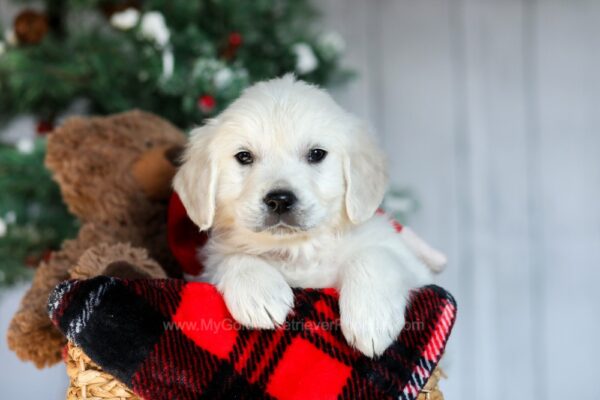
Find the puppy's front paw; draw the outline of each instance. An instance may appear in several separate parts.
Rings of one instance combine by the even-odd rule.
[[[379,356],[396,340],[404,325],[404,310],[407,302],[401,296],[392,300],[375,292],[352,290],[341,293],[340,301],[341,329],[348,343],[369,357]]]
[[[253,328],[271,329],[283,324],[294,303],[293,292],[282,276],[276,271],[272,270],[270,266],[264,266],[260,264],[226,277],[219,285],[224,297],[226,304],[234,319],[243,325]]]

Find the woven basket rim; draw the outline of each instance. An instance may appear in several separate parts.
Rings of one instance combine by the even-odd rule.
[[[112,399],[143,400],[118,379],[104,371],[85,354],[82,349],[68,341],[65,357],[65,363],[70,382],[67,392],[66,400],[103,400]],[[438,366],[433,372],[419,395],[417,400],[443,400],[443,395],[439,388],[439,380],[447,378],[444,373]]]

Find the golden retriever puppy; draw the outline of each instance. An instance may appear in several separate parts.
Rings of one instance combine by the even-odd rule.
[[[432,279],[431,272],[395,230],[387,217],[375,213],[384,195],[387,179],[384,155],[375,145],[365,124],[338,106],[325,91],[289,76],[259,83],[249,88],[221,114],[193,132],[181,166],[174,180],[174,186],[193,221],[203,230],[210,230],[210,239],[199,255],[206,268],[201,279],[217,285],[233,317],[247,327],[272,328],[283,323],[293,304],[292,287],[313,288],[335,287],[340,291],[341,327],[347,341],[369,357],[379,355],[393,342],[403,327],[406,299],[411,289],[430,283]]]

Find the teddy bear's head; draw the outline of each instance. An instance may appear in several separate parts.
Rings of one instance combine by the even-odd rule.
[[[167,202],[171,192],[171,181],[176,169],[176,161],[186,138],[184,134],[168,122],[152,114],[139,111],[132,111],[112,116],[87,118],[77,117],[69,119],[49,136],[46,163],[60,187],[63,198],[70,211],[84,224],[94,224],[94,232],[105,232],[120,241],[128,242],[133,245],[149,249],[152,256],[163,262],[166,243],[166,214]]]
[[[169,174],[175,170],[173,163],[179,148],[185,143],[185,136],[171,124],[155,115],[139,111],[133,111],[113,116],[90,118],[77,117],[69,119],[49,136],[46,164],[53,174],[61,189],[64,200],[72,213],[84,222],[91,221],[112,224],[123,224],[140,217],[139,210],[147,209],[164,200],[169,188]]]

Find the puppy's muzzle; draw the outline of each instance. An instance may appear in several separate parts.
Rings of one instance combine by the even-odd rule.
[[[269,212],[280,215],[288,213],[292,210],[294,206],[297,202],[297,198],[294,193],[288,190],[275,190],[268,193],[263,200],[264,204],[268,207]]]

